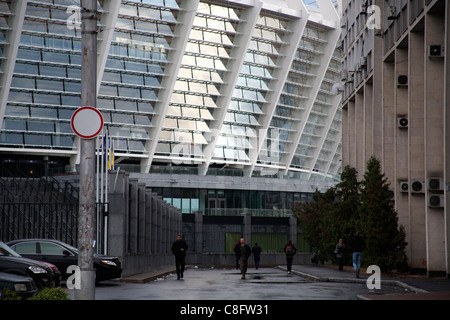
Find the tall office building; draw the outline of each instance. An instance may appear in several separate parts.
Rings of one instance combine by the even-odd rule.
[[[334,3],[329,0],[306,1],[292,0],[107,0],[98,2],[98,34],[97,105],[104,118],[104,132],[114,153],[114,166],[132,172],[164,196],[165,200],[188,213],[200,210],[211,213],[220,209],[239,212],[244,208],[288,212],[295,200],[307,200],[316,188],[322,189],[336,183],[341,167],[341,97],[332,86],[340,80],[341,49],[336,47],[341,32],[339,16]],[[79,138],[73,133],[70,122],[72,114],[80,107],[81,75],[81,37],[79,0],[19,0],[0,2],[0,126],[0,147],[1,169],[3,173],[19,171],[36,174],[44,167],[51,172],[62,167],[65,172],[75,171],[79,160]]]
[[[389,1],[375,0],[369,1],[353,0],[343,2],[342,29],[343,67],[342,82],[344,86],[343,99],[342,129],[343,133],[342,152],[343,165],[349,165],[356,168],[361,179],[367,159],[373,155],[378,158],[395,194],[394,199],[399,218],[399,223],[405,226],[407,235],[407,254],[411,268],[425,270],[431,275],[450,274],[450,218],[448,213],[449,131],[448,96],[450,80],[449,65],[449,23],[450,5],[448,1],[441,0]]]

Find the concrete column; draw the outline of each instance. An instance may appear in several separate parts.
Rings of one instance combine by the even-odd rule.
[[[364,120],[365,116],[364,99],[364,90],[362,89],[355,94],[355,106],[354,110],[355,120],[354,130],[355,134],[355,166],[357,173],[358,180],[361,180],[363,177],[366,165],[364,155]]]
[[[288,214],[289,220],[289,238],[297,245],[298,245],[297,242],[297,218],[291,214],[289,216]]]
[[[445,134],[444,139],[444,161],[445,165],[444,172],[444,180],[446,184],[445,197],[445,203],[444,218],[446,222],[446,250],[445,250],[447,258],[447,277],[450,278],[450,216],[449,212],[450,200],[449,194],[450,178],[449,179],[450,165],[449,157],[450,155],[450,146],[449,142],[450,134],[450,117],[450,101],[449,97],[450,91],[450,52],[449,54],[450,46],[450,34],[449,23],[446,24],[445,36],[446,34],[445,43],[445,79],[444,108],[445,119],[444,130]],[[448,22],[450,15],[450,4],[447,0],[445,14]]]
[[[444,102],[444,59],[430,59],[425,56],[425,164],[426,178],[433,177],[444,178]],[[427,205],[426,210],[427,240],[427,252],[428,274],[433,275],[446,271],[445,232],[444,208],[434,208]],[[428,51],[429,45],[444,45],[445,25],[444,12],[433,14],[429,13],[425,15],[425,50]],[[426,197],[431,193],[427,189]]]
[[[381,160],[382,169],[392,186],[395,183],[394,178],[394,130],[397,126],[394,122],[394,91],[396,84],[395,76],[394,59],[396,57],[389,57],[383,64],[383,112],[382,121],[383,125],[382,146],[383,150]]]
[[[348,156],[347,160],[348,160],[347,164],[351,167],[356,168],[356,138],[355,133],[356,135],[355,126],[355,103],[354,99],[348,102],[347,123],[348,145]]]
[[[152,197],[151,206],[152,209],[151,214],[151,251],[152,253],[156,253],[158,252],[157,243],[158,236],[157,219],[157,212],[158,202],[157,195],[156,193],[152,193]]]
[[[147,253],[151,253],[152,230],[152,193],[151,189],[146,189],[145,192],[145,246],[144,251]]]
[[[127,252],[128,212],[129,208],[128,206],[129,198],[128,190],[129,186],[128,175],[121,171],[116,177],[116,172],[113,172],[109,175],[115,179],[114,187],[110,189],[109,198],[110,208],[114,208],[109,213],[108,236],[108,254],[119,257],[120,258],[125,256]],[[114,181],[112,178],[111,181]]]
[[[138,186],[138,221],[137,232],[138,230],[137,239],[137,251],[141,253],[145,252],[145,226],[146,222],[145,220],[146,216],[145,211],[145,183],[139,183]]]
[[[156,199],[157,199],[156,220],[157,233],[156,238],[156,251],[157,253],[161,253],[162,247],[162,240],[163,236],[162,229],[162,201],[163,201],[161,196],[157,196]]]
[[[405,48],[397,47],[395,51],[395,73],[397,83],[394,90],[394,131],[394,164],[395,168],[394,171],[395,175],[391,183],[391,188],[395,189],[395,207],[398,213],[399,224],[403,225],[407,225],[409,218],[409,210],[408,197],[404,197],[400,190],[400,181],[408,181],[408,129],[398,124],[398,118],[408,118],[408,95],[410,87],[409,83],[411,78],[408,73],[408,47]],[[400,84],[398,83],[406,76],[408,80],[406,85]],[[411,86],[411,90],[416,87],[415,86]]]
[[[203,215],[202,211],[197,211],[199,212],[195,212],[195,228],[194,226],[195,233],[195,237],[194,241],[195,245],[195,252],[199,254],[203,253]]]
[[[251,245],[251,225],[252,227],[251,220],[251,213],[241,213],[241,214],[243,217],[243,235],[246,244]]]
[[[130,192],[129,211],[129,249],[130,253],[135,253],[137,250],[137,240],[136,236],[138,232],[138,187],[137,189],[138,179],[129,179],[129,194]]]
[[[409,171],[407,180],[409,187],[408,193],[403,192],[401,196],[409,198],[409,222],[405,224],[406,231],[407,253],[409,264],[412,269],[426,269],[426,238],[425,215],[425,194],[411,193],[411,183],[415,180],[420,180],[425,177],[424,114],[424,83],[413,85],[419,79],[423,79],[424,75],[425,47],[424,49],[424,29],[410,33],[409,58],[409,78],[415,82],[410,84],[409,97],[408,123],[409,147],[408,165]]]
[[[363,140],[364,138],[364,162],[366,163],[369,158],[374,154],[374,149],[373,142],[374,144],[373,125],[374,118],[373,109],[373,87],[372,83],[365,83],[364,88],[364,130],[363,128],[364,135]]]
[[[349,164],[349,144],[348,125],[348,103],[342,106],[342,125],[341,123],[342,130],[342,163],[343,167],[348,164]]]

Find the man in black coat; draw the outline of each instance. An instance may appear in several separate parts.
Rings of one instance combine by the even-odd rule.
[[[185,261],[186,251],[188,247],[187,243],[183,240],[182,241],[182,237],[179,233],[177,236],[177,240],[172,244],[172,252],[175,256],[175,260],[177,276],[177,280],[184,277],[183,276],[185,265]]]
[[[245,242],[244,238],[240,238],[240,244],[235,246],[234,250],[236,254],[236,256],[239,256],[239,264],[241,272],[241,279],[245,279],[245,275],[247,271],[248,261],[249,256],[250,256],[252,251],[250,247],[251,246],[246,245]]]

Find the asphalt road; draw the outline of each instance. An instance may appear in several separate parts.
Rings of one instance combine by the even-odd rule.
[[[151,282],[141,284],[121,282],[117,279],[103,282],[96,286],[95,300],[237,300],[357,300],[359,295],[368,294],[378,294],[401,293],[405,290],[396,286],[385,286],[380,290],[369,290],[365,284],[357,283],[318,282],[293,274],[289,275],[284,271],[277,268],[271,268],[249,269],[245,280],[241,279],[239,271],[234,269],[204,268],[194,268],[185,270],[184,279],[177,280],[175,274],[171,274]],[[73,294],[71,290],[67,291]]]

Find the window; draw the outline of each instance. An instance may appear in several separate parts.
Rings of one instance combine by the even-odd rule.
[[[12,247],[13,250],[20,254],[36,254],[36,242],[26,242],[22,243],[19,243],[13,246]]]
[[[60,255],[62,256],[64,251],[66,251],[66,249],[56,244],[52,243],[44,242],[40,242],[40,248],[41,254],[48,255]]]

